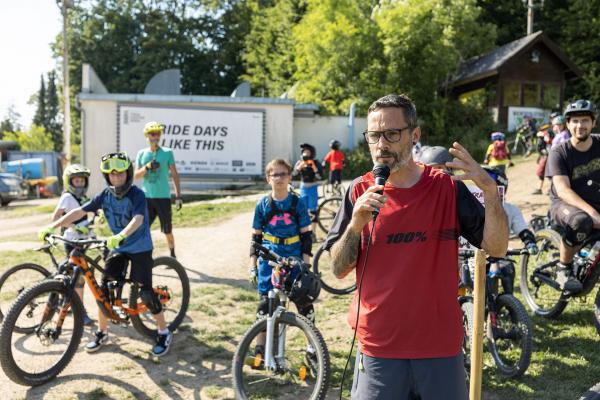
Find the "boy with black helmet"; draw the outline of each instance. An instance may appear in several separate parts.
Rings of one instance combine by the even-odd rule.
[[[125,277],[127,264],[131,262],[130,279],[140,285],[140,297],[142,301],[154,315],[158,328],[156,343],[151,350],[154,355],[161,356],[168,352],[172,339],[172,334],[167,327],[160,302],[152,287],[153,247],[150,232],[147,207],[143,191],[133,184],[133,167],[128,157],[124,152],[107,154],[102,157],[100,168],[107,184],[106,188],[84,205],[70,212],[40,232],[40,238],[44,238],[56,228],[69,225],[82,217],[88,212],[95,212],[101,208],[113,234],[107,240],[107,246],[111,251],[106,263],[101,288],[107,292],[107,283],[112,280],[119,280]],[[99,308],[98,317],[98,329],[93,340],[86,345],[86,351],[95,352],[108,341],[108,320]]]
[[[316,162],[315,163],[316,151],[315,147],[307,143],[300,144],[302,158],[295,164],[293,171],[294,175],[300,174],[301,178],[300,191],[300,197],[305,203],[311,216],[313,233],[316,229],[316,223],[318,203],[318,182],[322,177],[322,167],[320,163]]]
[[[64,191],[61,196],[52,216],[52,222],[56,221],[62,216],[79,207],[88,201],[86,195],[89,184],[90,171],[87,167],[77,164],[71,164],[64,169],[62,178]],[[71,240],[88,238],[90,233],[88,226],[87,214],[69,226],[64,230],[63,234],[65,238]],[[85,282],[82,275],[76,285],[75,290],[83,302],[83,295]],[[93,321],[84,309],[84,315],[83,319],[85,325],[91,325]],[[72,250],[71,245],[65,244],[65,251],[68,256]]]
[[[551,217],[555,223],[564,228],[564,233],[560,247],[560,261],[557,265],[557,281],[562,289],[574,293],[580,292],[583,288],[581,282],[573,276],[573,258],[575,254],[594,229],[600,229],[600,197],[595,187],[588,185],[588,181],[600,183],[600,136],[591,132],[596,124],[597,109],[595,104],[588,100],[581,99],[569,104],[565,111],[566,124],[571,135],[570,139],[553,148],[548,159],[547,176],[552,178],[552,184],[550,192],[552,203],[550,210]]]
[[[332,140],[329,144],[330,150],[325,157],[322,164],[324,168],[328,162],[329,164],[330,173],[329,176],[329,184],[336,186],[342,183],[342,175],[343,165],[345,157],[344,153],[340,149],[341,143],[337,140]]]

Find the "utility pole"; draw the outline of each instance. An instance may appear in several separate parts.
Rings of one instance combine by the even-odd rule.
[[[527,35],[531,35],[533,33],[534,15],[534,7],[533,0],[528,0],[527,11]]]
[[[64,145],[63,149],[66,164],[71,163],[71,128],[70,105],[69,80],[68,59],[68,44],[67,37],[68,15],[68,8],[73,6],[70,0],[57,0],[57,3],[61,8],[63,19],[63,91],[64,113],[63,134],[64,132]]]

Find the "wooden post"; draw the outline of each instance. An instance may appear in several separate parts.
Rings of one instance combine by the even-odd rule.
[[[481,395],[482,374],[483,354],[484,320],[485,292],[486,258],[485,252],[481,250],[477,250],[475,256],[474,290],[473,294],[474,300],[473,331],[471,347],[470,393],[469,400],[481,400]]]

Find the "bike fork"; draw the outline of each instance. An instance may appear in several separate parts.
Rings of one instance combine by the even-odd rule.
[[[266,335],[265,352],[265,368],[272,371],[276,369],[276,364],[273,355],[273,349],[274,327],[275,314],[274,310],[275,296],[275,292],[271,289],[268,294],[268,303],[269,313],[267,319]]]

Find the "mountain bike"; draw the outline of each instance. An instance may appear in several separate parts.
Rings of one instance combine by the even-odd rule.
[[[514,140],[508,142],[507,145],[512,155],[513,154],[521,154],[526,157],[530,155],[533,151],[535,147],[535,143],[534,142],[536,138],[533,132],[530,131],[530,127],[527,125],[523,125],[517,129],[516,135]]]
[[[486,265],[485,300],[485,311],[487,347],[501,375],[508,378],[516,378],[522,376],[528,368],[531,360],[533,340],[533,328],[525,307],[521,303],[513,294],[515,270],[515,261],[509,258],[494,259],[488,258]],[[463,345],[463,352],[465,356],[465,369],[470,370],[470,346],[473,333],[473,296],[460,296],[459,301],[463,314],[463,324],[466,336]],[[471,250],[459,250],[460,263],[460,285],[472,292],[473,288],[473,283],[472,279],[474,272],[473,266],[468,261],[474,257],[475,252]],[[491,262],[497,262],[503,264],[499,274],[491,277],[489,273]],[[520,256],[524,257],[529,254],[527,249],[508,250],[507,256]]]
[[[104,272],[96,260],[85,253],[92,249],[98,249],[105,260],[109,253],[104,240],[91,239],[81,240],[68,240],[60,236],[50,235],[51,240],[61,241],[73,246],[68,262],[59,266],[58,273],[51,278],[37,283],[20,294],[7,313],[0,328],[0,366],[9,379],[21,385],[36,386],[52,380],[66,367],[74,355],[80,342],[83,330],[83,304],[73,289],[78,279],[82,274],[102,312],[114,323],[127,326],[131,323],[136,331],[147,337],[156,337],[156,326],[153,316],[139,298],[139,285],[129,279],[110,281],[105,291],[99,286],[94,275],[95,270]],[[169,329],[173,332],[184,319],[188,306],[190,293],[189,280],[183,266],[171,257],[160,257],[155,259],[152,269],[154,290],[159,297]],[[19,321],[34,329],[29,333],[21,333],[16,327]],[[128,299],[122,298],[127,293]]]
[[[32,250],[48,254],[50,258],[51,264],[53,268],[49,269],[41,265],[29,262],[16,265],[3,272],[0,276],[0,321],[1,323],[10,306],[20,293],[37,282],[48,278],[51,274],[59,269],[59,264],[52,251],[56,246],[49,242],[44,245]],[[22,327],[16,326],[15,329],[22,333],[31,333],[32,328]],[[86,226],[93,224],[93,218]],[[95,237],[90,229],[91,237]],[[66,258],[62,263],[67,263]]]
[[[319,248],[315,254],[313,260],[313,269],[316,274],[319,275],[323,289],[332,294],[343,295],[351,293],[356,290],[356,282],[354,274],[349,274],[343,279],[338,279],[333,273],[331,256],[329,251],[324,249],[324,244],[319,247]]]
[[[244,335],[235,352],[232,364],[233,386],[236,398],[241,399],[261,398],[278,399],[324,399],[328,390],[330,371],[330,361],[327,346],[320,332],[308,319],[287,310],[288,300],[290,293],[290,271],[301,261],[293,257],[283,258],[261,245],[255,245],[264,259],[268,260],[273,267],[271,279],[273,283],[273,289],[268,292],[269,312],[267,317],[257,320]],[[264,353],[254,351],[259,342],[259,334],[261,338],[266,331],[266,340],[264,346]]]
[[[342,203],[342,197],[330,197],[323,200],[319,203],[317,214],[317,223],[320,229],[326,234],[328,233],[332,225],[336,215]]]

